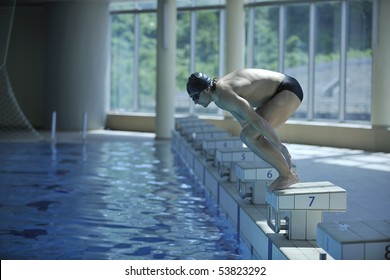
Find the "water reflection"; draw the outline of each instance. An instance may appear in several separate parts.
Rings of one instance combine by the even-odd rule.
[[[49,143],[0,144],[0,217],[2,221],[0,227],[0,258],[5,259],[233,259],[250,258],[249,251],[238,239],[228,222],[218,214],[218,210],[215,205],[207,196],[204,189],[191,175],[177,156],[171,152],[170,141],[135,141],[124,142],[91,142],[80,144],[55,144],[55,148]]]

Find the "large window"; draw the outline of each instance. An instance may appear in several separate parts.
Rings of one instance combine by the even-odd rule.
[[[155,12],[130,12],[128,13],[118,13],[111,16],[112,35],[111,46],[111,110],[118,112],[153,112],[155,108],[156,76],[156,36],[157,16]]]
[[[316,30],[315,35],[316,48],[315,57],[315,73],[313,98],[314,100],[314,118],[318,119],[337,120],[339,115],[340,105],[339,101],[340,89],[340,68],[341,28],[341,6],[339,2],[331,2],[327,3],[321,3],[316,5],[315,15],[316,19],[315,26]]]
[[[348,121],[369,121],[371,114],[372,70],[372,34],[373,10],[372,1],[350,1],[348,9],[348,36],[346,74],[346,98],[345,119]]]
[[[247,67],[262,68],[277,71],[278,69],[278,39],[279,17],[279,6],[260,6],[257,7],[246,9],[246,31],[247,43],[246,41],[247,51]]]
[[[117,113],[126,112],[155,112],[156,72],[157,13],[156,8],[157,1],[137,1],[129,3],[112,4],[111,19],[111,87],[110,110]],[[223,38],[224,34],[220,30],[224,25],[224,1],[220,0],[199,1],[191,0],[189,1],[177,1],[178,8],[177,17],[177,36],[176,85],[171,88],[175,91],[175,105],[176,113],[221,114],[222,112],[213,104],[205,108],[193,104],[186,91],[185,86],[190,73],[197,71],[206,73],[212,77],[221,75],[223,66],[222,61]]]
[[[134,68],[135,62],[133,50],[134,50],[135,37],[134,30],[134,14],[119,14],[111,16],[111,28],[112,32],[111,47],[111,77],[110,82],[111,86],[110,105],[111,110],[122,111],[132,111],[136,108],[135,103],[135,95],[137,83],[137,77],[134,76]]]
[[[246,27],[247,35],[247,66],[262,68],[280,71],[295,77],[299,80],[305,95],[303,102],[293,117],[297,119],[336,121],[342,122],[349,121],[369,122],[371,113],[371,70],[372,58],[371,39],[373,15],[373,0],[339,1],[300,1],[276,5],[272,3],[252,0],[248,2],[246,11],[247,15]]]
[[[177,57],[176,61],[177,79],[177,90],[175,104],[176,112],[181,113],[216,114],[220,113],[214,102],[206,108],[199,106],[194,106],[186,91],[186,84],[189,74],[196,71],[205,73],[211,77],[219,76],[220,72],[220,63],[221,59],[220,50],[223,46],[221,42],[220,22],[223,11],[219,9],[187,9],[183,8],[178,10],[177,24],[178,28],[177,33]]]
[[[246,20],[245,24],[246,40],[246,66],[273,70],[283,72],[297,78],[301,84],[305,96],[303,102],[294,115],[294,119],[345,122],[369,122],[371,113],[371,72],[372,56],[371,39],[374,1],[370,0],[338,0],[282,2],[247,0],[245,6]],[[156,1],[143,1],[131,3],[132,7],[117,9],[112,12],[111,69],[111,111],[124,112],[155,112],[156,55]],[[221,114],[220,110],[213,105],[206,109],[200,106],[194,106],[186,94],[185,86],[189,73],[196,71],[204,72],[212,77],[224,75],[225,23],[225,1],[221,0],[178,0],[177,29],[176,87],[172,87],[176,94],[175,103],[176,113]]]
[[[281,40],[283,40],[282,47],[280,51],[284,51],[279,68],[278,70],[298,79],[303,90],[307,94],[309,90],[309,69],[310,27],[310,6],[307,4],[300,4],[298,5],[289,5],[281,9],[280,15],[286,19],[282,20],[285,30],[280,29],[280,33],[282,33]],[[293,116],[295,118],[307,118],[308,98],[304,98],[302,103],[296,112]]]

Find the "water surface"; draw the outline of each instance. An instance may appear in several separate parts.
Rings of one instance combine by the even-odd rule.
[[[126,141],[94,141],[85,143],[59,143],[55,145],[48,143],[0,143],[0,259],[246,259],[251,258],[248,248],[243,244],[225,217],[219,213],[215,204],[179,158],[171,150],[170,141],[141,140]]]

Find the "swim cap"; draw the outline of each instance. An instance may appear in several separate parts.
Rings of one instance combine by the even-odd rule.
[[[199,72],[195,72],[188,78],[187,87],[187,91],[190,96],[194,94],[199,93],[210,86],[211,86],[212,82],[211,78],[204,74]]]

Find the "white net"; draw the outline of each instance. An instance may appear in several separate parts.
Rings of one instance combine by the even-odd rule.
[[[13,91],[11,85],[6,68],[6,61],[10,36],[16,0],[0,0],[0,141],[32,141],[41,140],[42,138],[38,132],[34,129],[23,113],[16,99]]]

